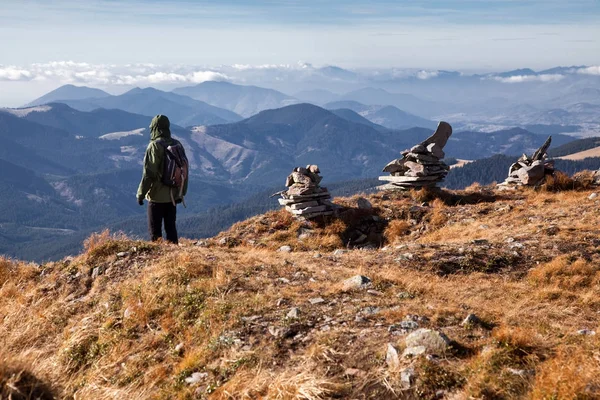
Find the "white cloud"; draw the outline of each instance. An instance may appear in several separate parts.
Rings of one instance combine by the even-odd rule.
[[[436,77],[439,75],[439,71],[428,71],[422,70],[418,72],[417,73],[416,75],[418,79],[425,80]]]
[[[81,63],[72,61],[55,61],[47,63],[35,63],[26,67],[6,66],[0,66],[0,81],[53,81],[64,84],[73,83],[88,85],[140,85],[190,83],[199,83],[212,80],[228,80],[229,78],[226,74],[216,71],[200,69],[189,66],[164,66],[152,64],[129,64],[121,66],[113,65]]]
[[[581,68],[576,71],[580,74],[593,75],[600,75],[600,66],[589,66],[591,67]]]
[[[535,82],[557,82],[563,79],[565,75],[557,74],[544,74],[540,75],[521,75],[506,77],[494,77],[493,79],[503,83],[512,83]]]
[[[30,71],[16,67],[12,66],[8,66],[4,67],[5,66],[0,65],[0,81],[28,81],[34,79],[34,78]]]

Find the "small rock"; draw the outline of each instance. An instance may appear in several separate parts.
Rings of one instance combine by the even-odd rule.
[[[523,244],[519,242],[514,242],[508,245],[510,249],[516,249],[514,248],[521,249],[525,247],[524,244]]]
[[[277,281],[285,284],[289,284],[290,282],[290,280],[286,278],[282,277],[278,278],[277,277]]]
[[[331,330],[331,327],[329,325],[325,325],[321,327],[320,330],[326,332]]]
[[[185,379],[185,382],[191,385],[201,382],[203,380],[208,377],[208,373],[204,372],[203,373],[195,372],[189,377]]]
[[[323,256],[319,253],[317,253],[313,255],[313,258],[320,258]]]
[[[292,307],[286,316],[287,319],[295,319],[299,318],[299,309],[296,307]]]
[[[489,225],[483,224],[482,224],[478,227],[481,229],[489,229]]]
[[[597,333],[593,330],[585,329],[580,329],[582,330],[578,330],[577,333],[579,335],[588,335],[592,336],[596,334]]]
[[[342,284],[342,290],[347,291],[355,289],[362,289],[371,286],[371,279],[365,276],[361,275],[356,275],[352,277],[345,280]]]
[[[369,306],[364,308],[363,307],[362,313],[365,315],[374,315],[380,312],[380,308],[373,306]]]
[[[129,307],[127,308],[126,308],[123,315],[126,319],[131,317],[134,313],[133,309],[132,311]]]
[[[179,354],[183,353],[184,347],[184,343],[180,343],[176,345],[174,350],[175,350],[176,353]]]
[[[526,370],[520,369],[510,368],[510,367],[506,369],[509,373],[523,377],[526,377],[528,374]]]
[[[129,255],[129,252],[120,252],[115,255],[120,258],[121,258],[125,257]]]
[[[379,291],[375,290],[370,289],[372,290],[367,290],[367,293],[374,296],[383,296],[383,293]]]
[[[200,240],[196,242],[195,241],[195,246],[203,247],[207,247],[208,246],[208,242],[204,240]]]
[[[357,199],[357,204],[359,209],[372,209],[372,204],[365,198],[363,197],[361,197]]]
[[[421,346],[425,347],[425,351],[429,354],[443,355],[447,350],[450,344],[450,340],[446,335],[439,331],[421,328],[408,335],[405,340],[407,348]]]
[[[278,250],[280,252],[288,252],[288,253],[292,251],[292,250],[291,246],[287,245],[283,245],[285,246],[281,246]]]
[[[472,240],[472,243],[476,245],[485,245],[489,243],[490,242],[486,239],[476,239]]]
[[[510,243],[515,242],[515,239],[511,237],[510,237],[506,239],[506,243]]]
[[[598,194],[594,192],[595,193],[591,193],[588,198],[589,200],[593,200],[597,198],[598,196]]]
[[[415,372],[414,368],[410,367],[401,371],[400,380],[401,384],[404,389],[409,389],[412,385],[415,379]]]
[[[333,253],[334,256],[339,256],[344,254],[348,252],[347,251],[342,249],[336,249]]]
[[[386,362],[389,368],[394,369],[398,369],[400,365],[400,361],[398,353],[394,346],[390,343],[388,343],[387,348],[386,358]]]
[[[102,273],[103,272],[103,268],[101,267],[94,267],[92,271],[91,278],[94,279],[98,278]]]
[[[320,297],[315,297],[317,298],[313,298],[309,299],[309,302],[314,305],[317,304],[324,303],[325,301],[324,299]]]
[[[468,314],[464,320],[462,321],[461,325],[465,326],[470,325],[476,325],[480,323],[481,322],[480,318],[476,316],[477,315],[470,313],[472,314]]]
[[[397,297],[403,299],[411,299],[415,297],[414,295],[408,292],[404,291],[397,293]]]

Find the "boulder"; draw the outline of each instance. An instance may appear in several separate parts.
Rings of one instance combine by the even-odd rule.
[[[450,345],[450,340],[446,335],[439,331],[435,330],[421,328],[411,333],[406,337],[405,341],[407,349],[422,346],[427,354],[444,355]]]
[[[342,284],[342,289],[345,291],[356,289],[363,289],[371,286],[371,279],[365,276],[361,275],[357,275],[345,280]]]

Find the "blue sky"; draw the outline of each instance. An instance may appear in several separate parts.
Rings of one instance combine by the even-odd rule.
[[[342,64],[346,67],[397,66],[432,68],[503,68],[530,65],[538,67],[566,64],[596,63],[600,49],[600,0],[538,0],[446,1],[425,0],[403,1],[375,0],[369,2],[330,0],[211,1],[73,0],[2,0],[0,11],[0,47],[7,50],[0,53],[0,64],[12,65],[61,60],[71,60],[100,63],[167,62],[212,64],[233,63],[287,63],[303,60],[318,64]]]

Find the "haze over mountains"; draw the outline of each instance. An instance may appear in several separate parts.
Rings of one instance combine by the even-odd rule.
[[[440,115],[454,125],[454,133],[445,149],[448,157],[471,160],[502,154],[513,156],[536,149],[549,134],[553,134],[553,147],[572,142],[576,138],[562,133],[591,134],[600,119],[600,102],[593,87],[584,88],[579,80],[596,85],[597,77],[571,73],[569,69],[555,69],[552,74],[567,74],[562,78],[545,78],[546,74],[524,70],[474,77],[449,72],[384,80],[382,74],[375,77],[335,68],[295,78],[309,88],[294,96],[269,88],[225,82],[208,82],[167,91],[154,88],[133,88],[118,96],[90,87],[65,85],[30,103],[30,107],[0,110],[0,136],[5,144],[0,151],[2,171],[0,182],[9,211],[0,220],[0,252],[37,259],[64,255],[90,231],[142,215],[144,210],[135,203],[134,194],[141,175],[141,162],[148,142],[150,117],[161,112],[172,120],[172,132],[186,147],[192,170],[188,207],[181,215],[191,217],[212,207],[239,202],[262,190],[276,190],[295,165],[320,164],[327,184],[348,180],[365,179],[357,188],[372,186],[383,165],[398,156],[398,152],[426,138],[435,126]],[[544,86],[571,81],[562,98],[556,92],[551,98],[541,98],[534,105],[513,101],[505,90],[508,79],[528,85],[531,92],[544,93]],[[483,86],[498,86],[497,97],[476,101],[466,101],[469,92]],[[373,85],[341,92],[334,92],[327,89],[362,85],[366,80]],[[331,82],[318,89],[309,89],[316,82]],[[453,177],[453,185],[463,184],[467,178]],[[451,90],[458,82],[465,87],[458,93]],[[228,218],[237,218],[227,210]],[[422,90],[434,86],[436,91]]]

